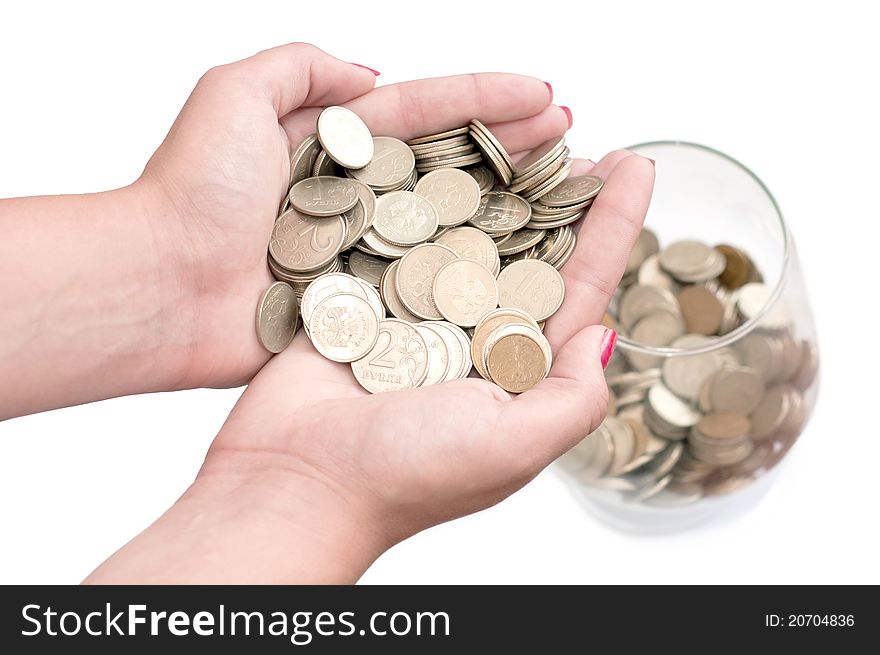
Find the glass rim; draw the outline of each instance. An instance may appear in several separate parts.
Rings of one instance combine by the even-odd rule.
[[[677,356],[691,356],[710,352],[732,345],[757,328],[764,317],[780,298],[789,272],[791,258],[792,240],[790,232],[777,201],[767,186],[753,171],[736,159],[714,148],[693,142],[678,140],[654,140],[629,146],[627,150],[638,151],[638,149],[653,146],[673,146],[691,148],[704,151],[725,159],[741,169],[757,183],[766,195],[774,209],[783,235],[783,258],[781,272],[768,300],[757,314],[730,332],[720,337],[709,337],[710,341],[703,345],[694,347],[648,346],[640,344],[620,334],[618,340],[625,351],[667,358]]]

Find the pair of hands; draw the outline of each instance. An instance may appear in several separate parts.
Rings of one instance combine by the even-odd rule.
[[[648,207],[654,174],[652,162],[624,151],[613,152],[596,163],[578,159],[571,174],[594,173],[606,181],[581,228],[577,250],[563,270],[567,299],[544,329],[556,356],[549,378],[516,398],[485,380],[470,378],[429,388],[371,396],[357,385],[348,367],[321,358],[301,330],[287,350],[270,360],[255,338],[254,311],[260,295],[272,280],[266,265],[266,249],[279,203],[288,185],[290,149],[313,130],[322,106],[345,104],[363,118],[373,133],[406,139],[457,127],[476,117],[490,126],[511,153],[523,153],[569,127],[566,111],[553,104],[549,87],[535,78],[506,74],[466,75],[374,87],[376,76],[368,69],[333,58],[313,46],[292,43],[208,72],[199,82],[168,135],[133,188],[147,206],[165,297],[178,299],[181,340],[190,343],[179,364],[179,387],[227,386],[251,382],[215,440],[195,483],[168,513],[99,568],[89,581],[235,581],[266,582],[353,581],[388,546],[431,525],[488,507],[522,486],[602,421],[607,398],[600,360],[601,319],[622,272]]]

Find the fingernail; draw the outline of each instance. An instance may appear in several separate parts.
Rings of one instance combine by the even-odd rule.
[[[355,63],[353,62],[349,62],[356,66],[370,71],[371,72],[376,76],[380,76],[380,72],[367,66],[360,64]]]
[[[645,158],[649,160],[654,166],[656,165],[655,160],[650,158]]]
[[[612,329],[605,329],[601,343],[601,362],[603,370],[607,367],[607,365],[611,358],[615,348],[617,337],[617,333]]]
[[[573,116],[571,111],[569,107],[565,106],[560,107],[566,115],[568,120],[568,127],[571,128],[573,124]]]
[[[553,89],[552,85],[548,82],[545,82],[545,84],[548,89],[550,97],[550,101],[552,102],[553,96]]]

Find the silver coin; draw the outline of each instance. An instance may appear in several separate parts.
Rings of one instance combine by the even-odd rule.
[[[317,134],[323,148],[327,155],[346,169],[359,169],[368,165],[373,157],[374,152],[372,135],[362,119],[353,112],[343,107],[331,106],[323,110],[317,119]]]

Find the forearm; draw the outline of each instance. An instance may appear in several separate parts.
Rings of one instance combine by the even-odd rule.
[[[162,211],[153,198],[137,185],[110,192],[86,195],[12,199],[0,201],[0,393],[0,419],[126,394],[176,388],[185,374],[192,330],[185,315],[176,310],[184,304],[185,288],[174,279],[175,272],[169,261],[163,261],[155,228],[155,214]]]
[[[200,476],[179,501],[152,525],[117,552],[86,579],[86,584],[176,583],[289,584],[354,583],[389,545],[374,526],[378,525],[355,499],[345,499],[317,479],[268,470],[263,475],[224,473]]]

